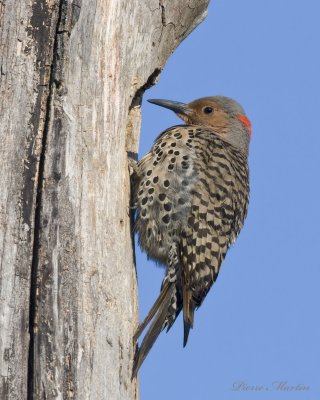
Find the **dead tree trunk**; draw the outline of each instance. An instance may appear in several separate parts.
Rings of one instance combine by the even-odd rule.
[[[154,83],[165,62],[174,49],[205,16],[208,0],[32,0],[0,0],[0,132],[1,136],[0,151],[1,168],[0,197],[0,399],[133,399],[137,397],[135,381],[130,382],[133,353],[132,335],[137,324],[137,291],[128,207],[130,195],[127,152],[137,152],[140,123],[140,105],[143,91]]]

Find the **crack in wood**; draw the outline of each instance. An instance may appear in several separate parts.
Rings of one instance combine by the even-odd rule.
[[[146,82],[141,87],[137,89],[133,98],[131,104],[129,108],[129,112],[132,108],[139,107],[140,107],[142,102],[142,98],[145,91],[150,88],[156,83],[160,73],[161,73],[161,68],[155,68],[155,69],[148,78]]]
[[[159,0],[159,4],[161,11],[161,19],[163,27],[166,27],[166,22],[165,7],[163,3],[163,0]]]
[[[35,339],[37,332],[37,283],[39,263],[41,220],[42,196],[43,192],[44,174],[47,141],[50,122],[50,114],[52,106],[54,88],[56,85],[55,72],[59,55],[58,37],[59,33],[59,29],[63,16],[63,9],[66,0],[60,0],[53,44],[52,62],[50,67],[49,90],[46,106],[45,117],[39,161],[37,186],[36,195],[34,226],[34,235],[31,268],[30,289],[29,312],[29,332],[30,338],[29,342],[27,390],[27,400],[32,400],[35,398],[34,393],[34,375],[35,373],[34,362]]]

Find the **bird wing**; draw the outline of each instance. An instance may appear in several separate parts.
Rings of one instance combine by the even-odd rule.
[[[191,193],[191,204],[190,213],[187,223],[182,232],[180,248],[182,271],[182,285],[184,324],[185,329],[184,346],[187,341],[189,331],[193,324],[194,308],[200,306],[205,297],[218,275],[220,267],[231,241],[233,220],[235,215],[233,198],[234,178],[231,173],[225,171],[231,171],[228,165],[228,160],[220,156],[219,161],[213,156],[207,159],[206,168],[198,165],[198,176],[197,183]]]

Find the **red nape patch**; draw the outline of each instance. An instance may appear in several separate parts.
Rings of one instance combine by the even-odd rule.
[[[247,128],[249,135],[250,138],[251,136],[251,123],[249,119],[244,115],[237,115],[238,120]]]

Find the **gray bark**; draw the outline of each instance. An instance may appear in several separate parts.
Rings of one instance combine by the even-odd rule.
[[[137,153],[140,124],[140,104],[144,90],[154,84],[167,59],[174,49],[205,16],[208,0],[69,0],[36,0],[32,1],[0,0],[0,157],[1,161],[0,208],[0,399],[137,399],[137,382],[130,379],[134,351],[132,336],[138,322],[136,278],[129,208],[130,191],[127,152]]]

